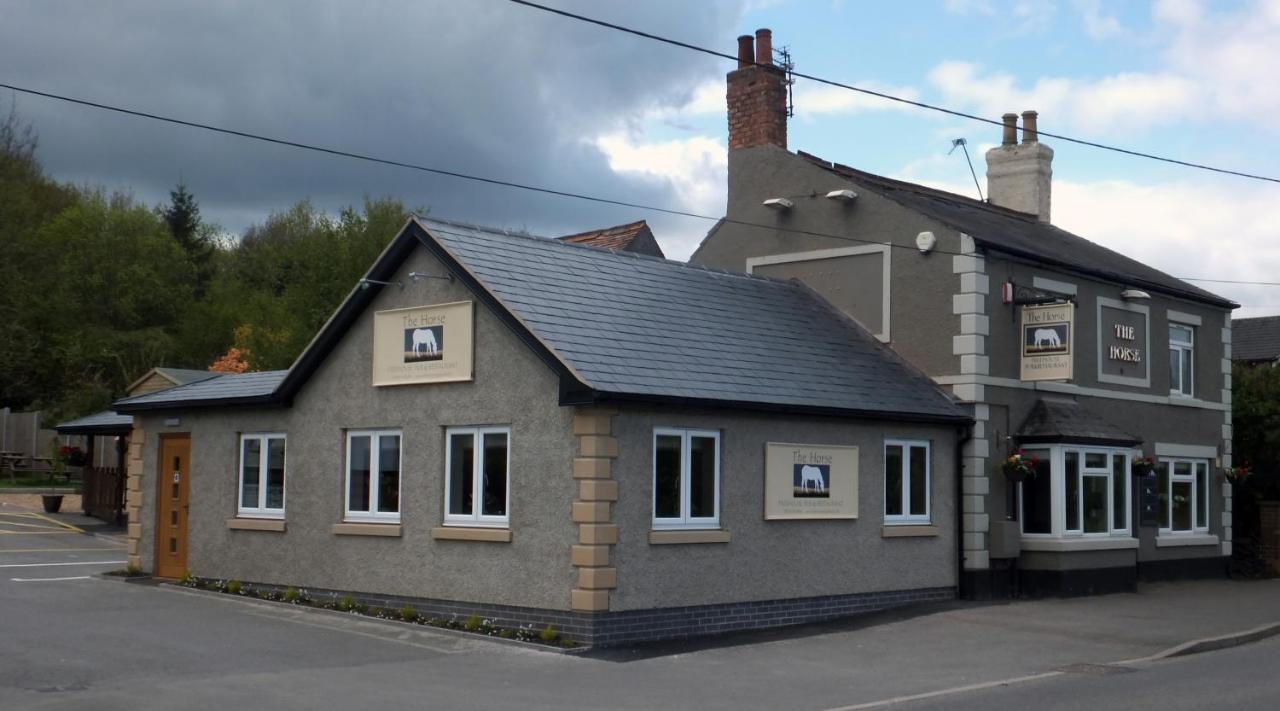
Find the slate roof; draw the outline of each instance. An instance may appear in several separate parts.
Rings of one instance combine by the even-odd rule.
[[[217,375],[218,373],[205,370],[174,368],[168,367],[156,367],[155,370],[176,383],[181,385],[201,380],[205,380]]]
[[[1041,398],[1034,406],[1014,436],[1023,444],[1037,443],[1064,442],[1118,446],[1129,446],[1140,443],[1141,439],[1123,430],[1072,400]]]
[[[645,220],[561,237],[557,239],[565,242],[618,250],[635,252],[661,258],[665,257]]]
[[[125,413],[148,409],[160,409],[198,405],[230,404],[259,401],[272,395],[288,371],[281,370],[238,374],[228,373],[214,373],[212,377],[158,391],[116,401],[113,405],[116,411]]]
[[[929,379],[802,284],[716,270],[623,252],[614,252],[424,218],[418,222],[489,291],[563,361],[576,377],[598,393],[716,403],[751,403],[807,410],[903,416],[920,419],[965,420],[969,417]]]
[[[118,432],[127,433],[132,429],[133,417],[110,410],[106,410],[56,425],[55,429],[61,434],[102,434]]]
[[[1237,308],[1237,304],[1051,224],[1038,220],[1036,216],[1001,207],[963,196],[869,173],[800,152],[799,156],[884,197],[924,214],[968,235],[983,246],[1038,261],[1069,268],[1127,285],[1187,298],[1225,308]]]
[[[1250,362],[1275,361],[1280,358],[1280,316],[1263,317],[1236,319],[1232,319],[1232,360],[1242,362]]]

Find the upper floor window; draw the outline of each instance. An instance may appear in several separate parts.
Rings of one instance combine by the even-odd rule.
[[[237,511],[238,515],[279,517],[284,515],[285,503],[285,434],[245,434],[240,439],[239,497]]]
[[[885,489],[884,519],[886,523],[918,524],[930,522],[930,490],[929,443],[925,441],[911,441],[889,440],[885,442],[885,471],[884,475]]]
[[[401,434],[398,430],[349,431],[347,437],[346,490],[345,520],[397,523],[400,519]]]
[[[509,523],[509,467],[510,429],[503,427],[451,428],[447,430],[445,513],[445,524],[504,526]]]
[[[1193,395],[1194,375],[1194,327],[1170,322],[1169,326],[1170,344],[1170,387],[1171,393],[1189,396]]]
[[[659,428],[654,431],[653,523],[654,527],[681,528],[710,528],[719,526],[720,446],[720,435],[718,431]]]

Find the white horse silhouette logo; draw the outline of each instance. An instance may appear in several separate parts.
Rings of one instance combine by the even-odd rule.
[[[1061,342],[1057,330],[1053,329],[1036,329],[1033,335],[1035,347],[1047,346],[1052,347],[1061,347]]]
[[[437,355],[439,351],[439,347],[433,330],[426,328],[420,328],[414,330],[412,334],[412,349],[415,357],[422,357],[422,355],[433,356]]]
[[[826,484],[823,477],[821,469],[815,466],[807,465],[803,465],[800,470],[801,484],[801,490],[808,492],[811,484],[815,491],[820,493],[826,490]]]

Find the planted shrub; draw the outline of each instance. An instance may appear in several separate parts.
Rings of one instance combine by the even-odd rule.
[[[241,581],[233,579],[227,582],[225,588],[225,592],[229,594],[236,595],[241,594],[242,586]]]
[[[552,625],[548,624],[541,632],[539,635],[539,639],[543,642],[549,644],[553,643],[558,638],[558,634]]]
[[[294,603],[298,601],[299,595],[298,589],[293,587],[288,587],[283,594],[283,600],[288,603]]]
[[[355,610],[357,606],[357,603],[353,597],[348,595],[339,599],[336,606],[338,610],[346,612]]]
[[[478,615],[472,614],[467,618],[463,624],[463,630],[470,632],[474,632],[480,629],[481,625],[481,619]]]
[[[406,605],[399,610],[400,619],[406,622],[413,622],[417,621],[418,616],[415,610],[410,606]]]

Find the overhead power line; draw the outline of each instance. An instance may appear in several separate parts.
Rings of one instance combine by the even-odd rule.
[[[626,26],[571,12],[527,0],[507,0],[512,3],[666,44],[736,62],[742,61],[737,56]],[[1071,143],[1176,165],[1244,178],[1280,184],[1280,178],[1248,173],[1169,157],[1038,130],[1038,134]],[[818,83],[936,112],[1002,127],[1002,121],[869,89],[797,71],[791,70],[790,75]],[[751,61],[751,66],[775,66]]]
[[[689,211],[631,202],[543,187],[373,156],[340,149],[269,136],[161,115],[23,87],[7,83],[0,83],[0,88],[68,103],[235,137],[339,157],[433,174],[456,179],[562,197],[671,215],[801,235],[839,240],[862,244],[887,245],[874,240],[811,230],[805,230],[730,218],[706,215]],[[1251,282],[1177,277],[1186,281],[1215,281],[1223,283],[1280,286],[1280,282]],[[965,257],[964,253],[935,248],[934,253]],[[916,251],[915,246],[886,243],[892,248]]]

